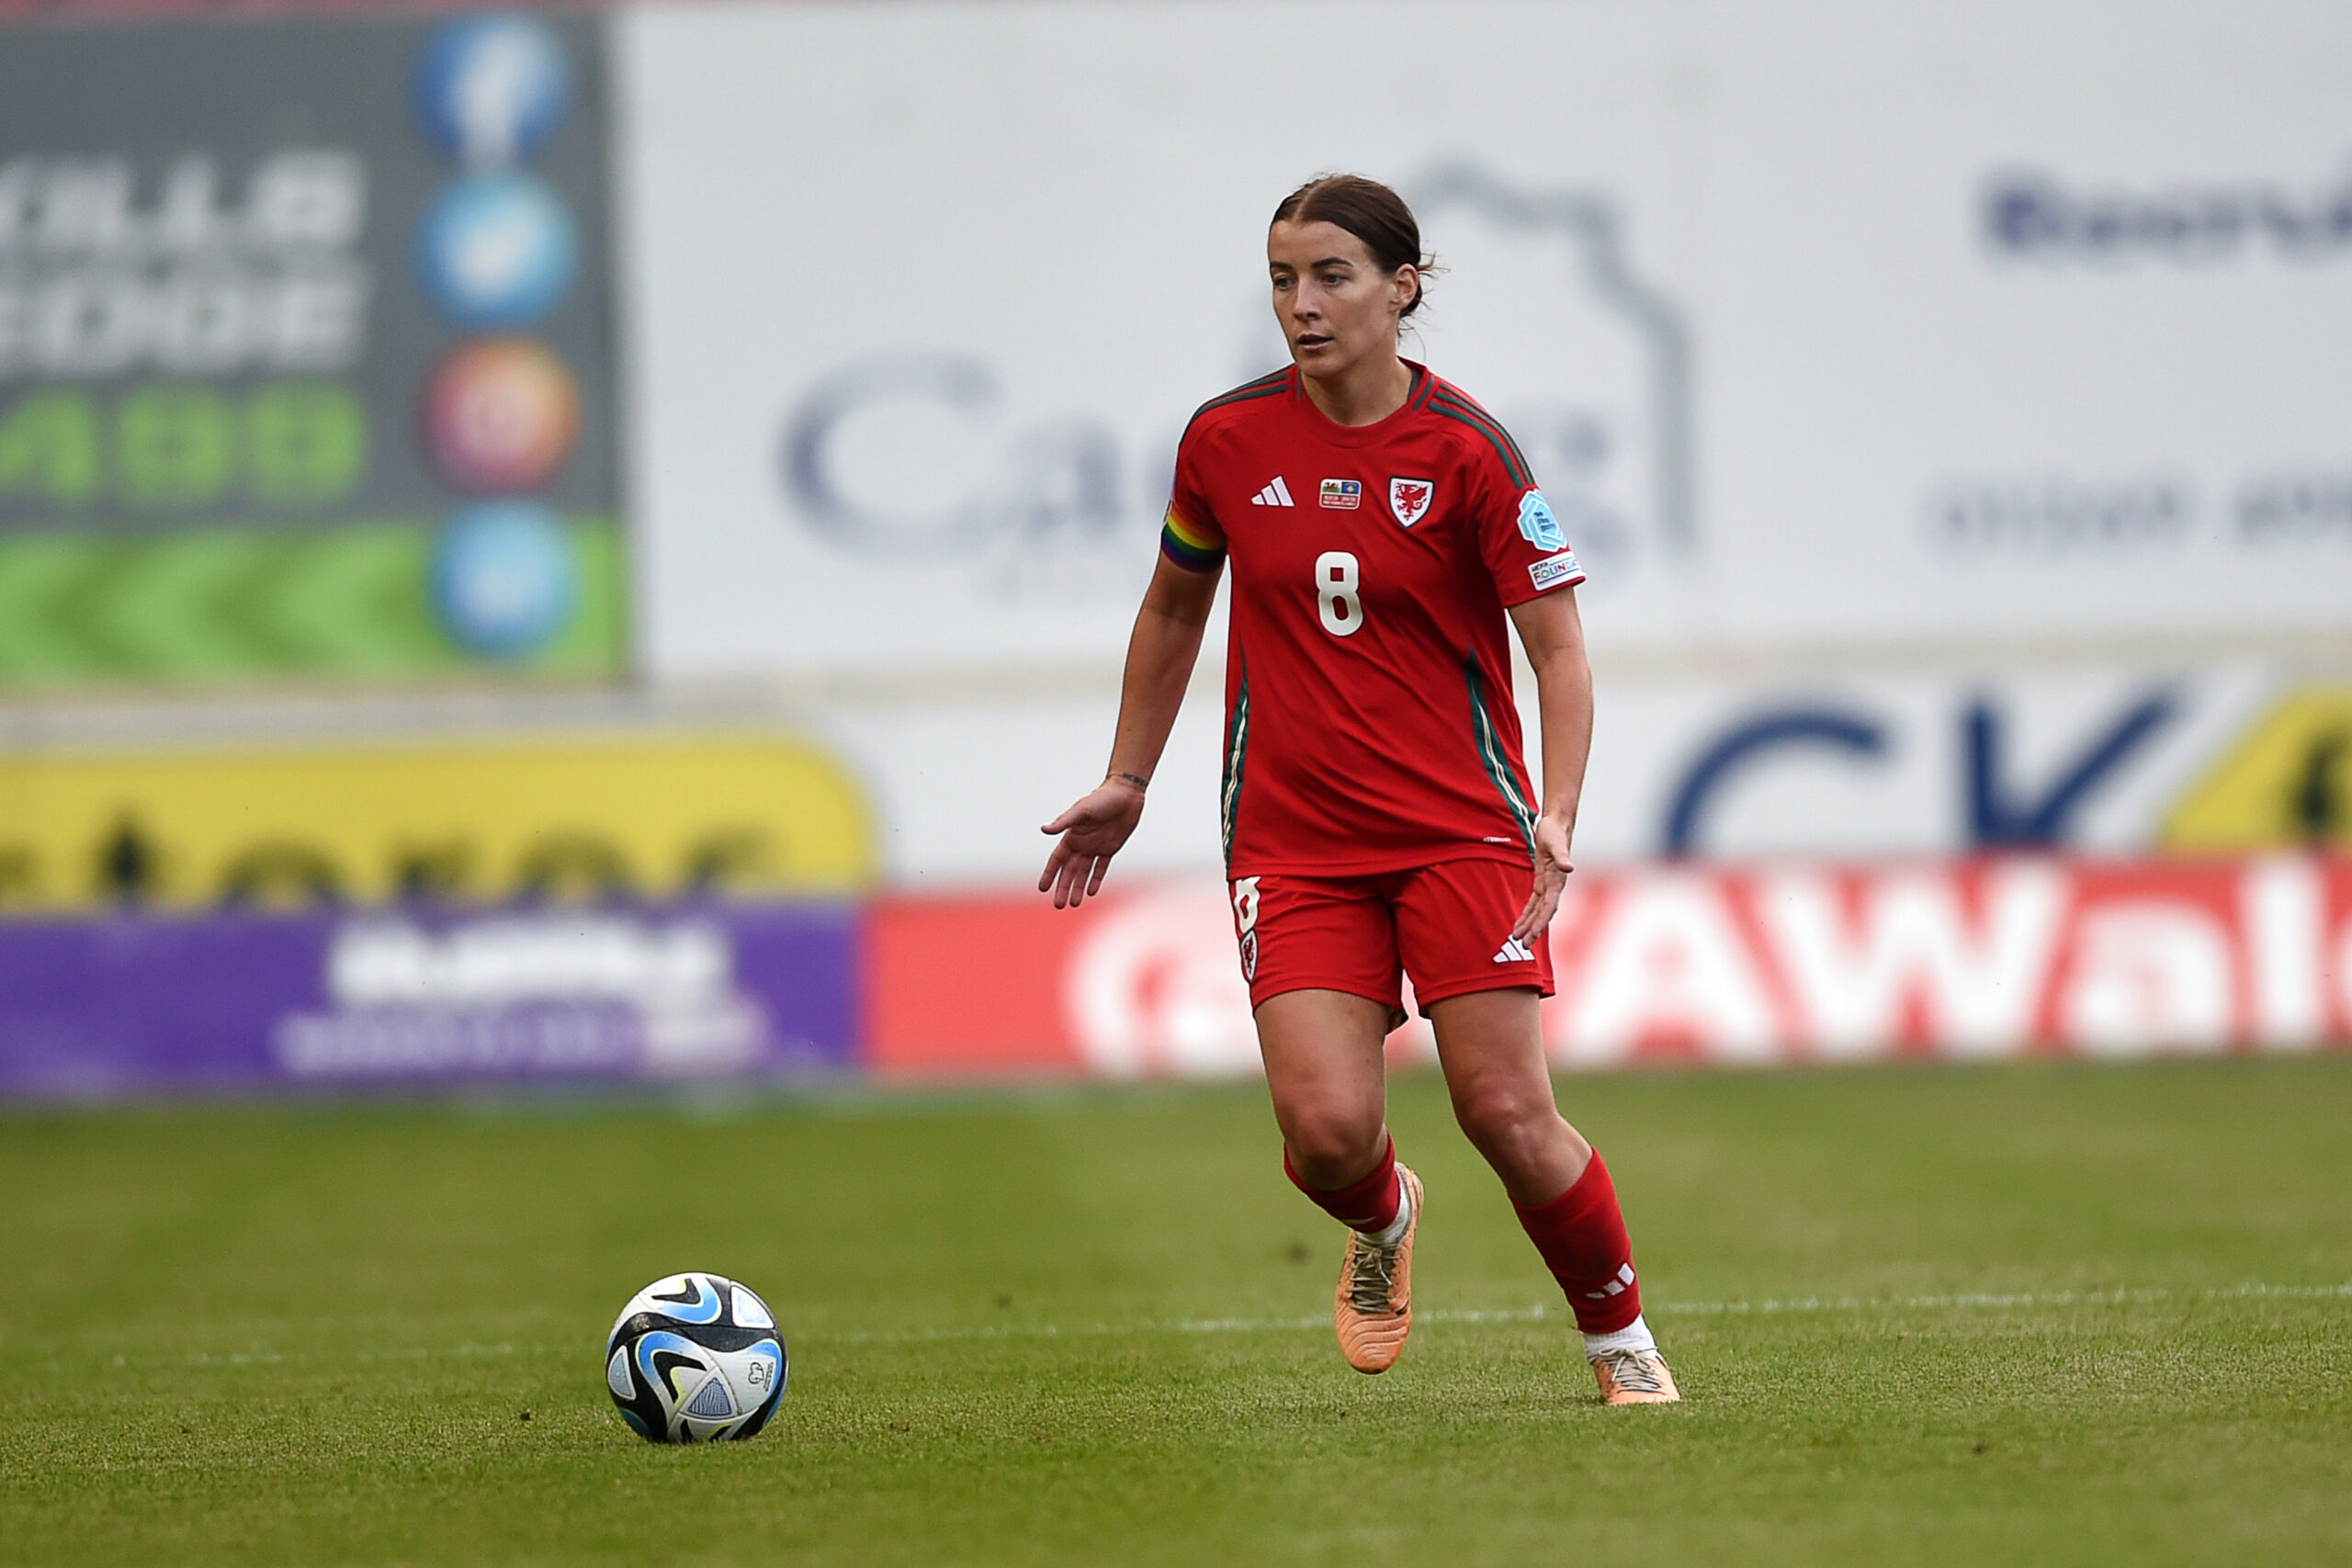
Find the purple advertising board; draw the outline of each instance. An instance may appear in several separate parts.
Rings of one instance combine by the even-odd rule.
[[[0,922],[0,1097],[61,1099],[275,1088],[568,1080],[673,1081],[846,1069],[854,1063],[857,912],[845,905],[712,905],[433,913],[382,909],[345,914],[222,914],[171,919],[123,913],[89,919]]]

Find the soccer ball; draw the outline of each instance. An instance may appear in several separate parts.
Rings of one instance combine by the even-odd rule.
[[[713,1273],[666,1276],[641,1290],[626,1304],[607,1340],[607,1387],[625,1421],[641,1437],[657,1443],[750,1438],[767,1424],[785,1392],[789,1369],[785,1346],[769,1307],[748,1288]]]

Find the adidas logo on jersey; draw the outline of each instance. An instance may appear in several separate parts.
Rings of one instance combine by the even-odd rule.
[[[1496,964],[1519,962],[1533,962],[1535,955],[1528,946],[1515,938],[1508,939],[1492,961]]]
[[[1283,478],[1278,476],[1254,496],[1250,504],[1262,506],[1293,507],[1295,503]]]

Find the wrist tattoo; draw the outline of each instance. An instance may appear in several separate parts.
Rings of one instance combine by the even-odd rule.
[[[1148,779],[1132,773],[1122,771],[1114,771],[1109,775],[1109,779],[1129,783],[1139,791],[1148,791]]]

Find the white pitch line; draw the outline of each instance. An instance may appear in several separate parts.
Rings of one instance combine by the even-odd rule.
[[[517,1348],[511,1344],[482,1345],[470,1342],[445,1348],[412,1348],[384,1350],[366,1348],[334,1354],[333,1359],[345,1361],[408,1360],[514,1355]],[[287,1361],[323,1359],[321,1352],[283,1353],[268,1349],[215,1354],[193,1351],[185,1359],[186,1364],[234,1366],[276,1364]],[[116,1366],[127,1365],[127,1358],[119,1354],[113,1359]],[[545,1347],[529,1347],[532,1352],[545,1351]]]
[[[2253,1284],[2184,1293],[2162,1288],[2128,1288],[2104,1292],[1981,1292],[1882,1298],[1802,1298],[1660,1303],[1645,1307],[1645,1316],[1767,1315],[1802,1314],[1977,1310],[2085,1304],[2121,1304],[2175,1300],[2221,1301],[2268,1297],[2313,1300],[2352,1300],[2352,1283],[2313,1286]],[[1093,1337],[1158,1334],[1197,1335],[1250,1334],[1329,1330],[1331,1321],[1328,1314],[1271,1318],[1148,1321],[1127,1325],[1097,1325],[1065,1328],[1057,1325],[973,1325],[920,1330],[802,1334],[798,1341],[834,1344],[894,1344],[938,1341]],[[1539,1304],[1521,1309],[1435,1310],[1416,1314],[1419,1323],[1459,1324],[1535,1322],[1566,1315],[1564,1309]]]
[[[2081,1304],[2119,1304],[2181,1299],[2211,1301],[2277,1297],[2295,1299],[2352,1299],[2352,1283],[2321,1286],[2288,1286],[2255,1284],[2184,1293],[2163,1288],[2120,1288],[2105,1292],[1980,1292],[1885,1298],[1798,1298],[1753,1302],[1664,1303],[1645,1310],[1664,1314],[1728,1315],[1818,1312],[1878,1312],[1900,1310],[1956,1310]]]
[[[999,1339],[1101,1337],[1159,1334],[1196,1335],[1250,1334],[1329,1330],[1332,1318],[1325,1314],[1293,1317],[1244,1319],[1148,1320],[1127,1325],[1102,1324],[1068,1327],[1051,1325],[978,1325],[895,1331],[861,1331],[843,1334],[809,1333],[797,1336],[796,1341],[834,1344],[895,1344]],[[1540,1320],[1547,1315],[1546,1309],[1539,1305],[1531,1308],[1504,1310],[1430,1311],[1416,1314],[1420,1323],[1480,1323]]]
[[[2251,1284],[2191,1292],[2155,1288],[2119,1288],[2111,1291],[2033,1292],[1977,1292],[1898,1297],[1811,1297],[1657,1303],[1645,1307],[1645,1315],[1660,1317],[1885,1313],[1902,1311],[1993,1311],[2032,1307],[2263,1299],[2352,1301],[2352,1282],[2331,1285]],[[1130,1324],[965,1325],[893,1331],[807,1332],[786,1335],[792,1345],[883,1345],[1119,1337],[1166,1334],[1184,1336],[1236,1335],[1328,1331],[1332,1321],[1328,1314],[1263,1318],[1147,1320]],[[574,1353],[571,1347],[468,1343],[446,1348],[415,1348],[334,1353],[336,1361],[406,1360]],[[1540,1322],[1567,1316],[1563,1308],[1540,1304],[1516,1309],[1438,1309],[1416,1314],[1422,1324],[1472,1325]],[[329,1359],[324,1352],[255,1350],[217,1354],[196,1352],[179,1359],[185,1365],[235,1367]],[[119,1354],[113,1364],[129,1364]]]

